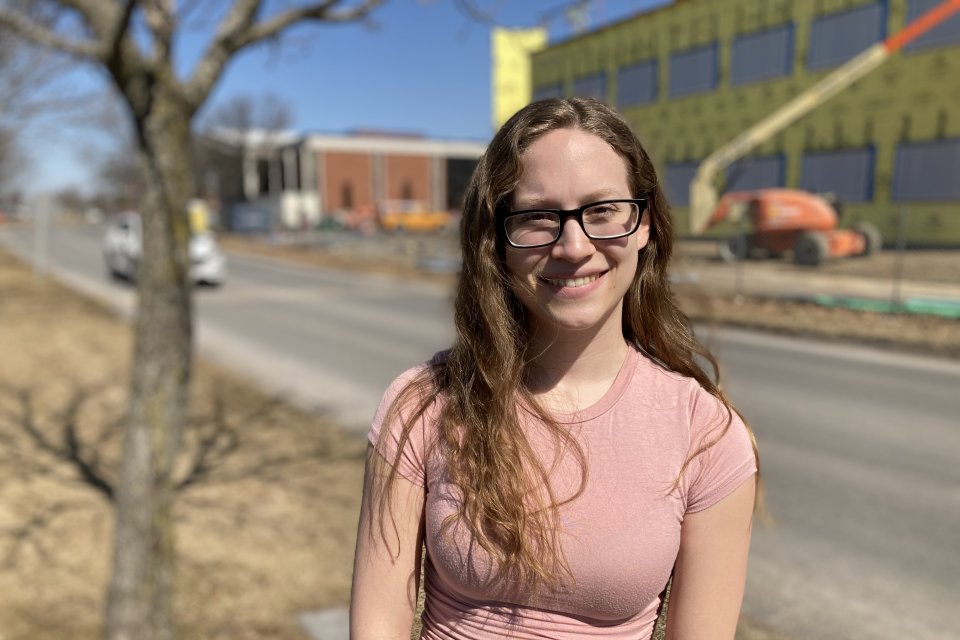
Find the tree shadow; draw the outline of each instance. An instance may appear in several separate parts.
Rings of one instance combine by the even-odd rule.
[[[66,394],[54,401],[41,395],[39,387],[24,387],[0,381],[0,492],[13,482],[25,489],[15,498],[6,497],[9,517],[0,523],[0,567],[13,568],[28,553],[49,563],[54,559],[50,549],[58,537],[49,534],[73,513],[91,510],[91,495],[112,511],[118,481],[126,422],[125,405],[107,397],[117,392],[117,383],[88,384],[74,383]],[[215,382],[188,417],[173,480],[177,524],[228,529],[251,525],[276,528],[279,524],[262,519],[242,497],[252,485],[293,496],[305,503],[339,498],[315,480],[318,467],[343,462],[362,464],[363,447],[333,429],[290,433],[288,414],[291,408],[278,396],[237,397],[242,392],[225,383]],[[53,492],[43,489],[53,484],[64,491]]]

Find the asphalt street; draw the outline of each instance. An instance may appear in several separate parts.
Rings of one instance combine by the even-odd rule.
[[[797,640],[815,638],[854,640],[915,639],[944,640],[960,638],[960,610],[955,605],[960,584],[960,363],[854,346],[725,330],[707,337],[720,357],[728,391],[757,434],[773,526],[755,526],[744,614]],[[306,405],[329,412],[350,428],[363,431],[383,388],[396,374],[448,344],[451,338],[449,291],[435,285],[317,270],[230,255],[230,275],[224,288],[196,290],[198,341],[201,352]],[[132,308],[133,287],[107,280],[99,250],[98,229],[56,230],[49,240],[50,271],[127,312]],[[336,612],[312,616],[314,636],[328,638],[338,619]],[[29,251],[30,237],[7,230],[0,232],[0,243]]]

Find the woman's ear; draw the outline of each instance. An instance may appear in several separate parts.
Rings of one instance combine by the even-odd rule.
[[[649,206],[642,214],[639,226],[635,234],[637,237],[638,250],[642,250],[646,246],[649,241],[651,220]]]

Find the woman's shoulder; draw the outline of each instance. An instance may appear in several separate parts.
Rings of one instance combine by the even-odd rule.
[[[645,403],[660,409],[672,408],[686,414],[691,422],[700,422],[707,416],[712,417],[719,414],[726,415],[729,405],[708,390],[694,377],[671,369],[654,357],[639,350],[635,352],[636,363],[631,385],[636,391],[632,396],[646,399]]]
[[[435,368],[445,361],[447,351],[441,351],[428,360],[411,367],[399,374],[388,386],[383,395],[373,418],[369,438],[374,445],[379,441],[380,432],[385,429],[393,432],[394,440],[398,437],[400,428],[413,416],[417,416],[418,430],[422,430],[432,422],[436,409],[433,402],[437,396]]]
[[[385,395],[395,395],[397,394],[416,380],[426,378],[437,367],[445,364],[449,354],[449,350],[443,350],[435,353],[430,359],[414,365],[402,372],[389,384]]]
[[[435,397],[437,392],[435,370],[445,364],[449,351],[438,351],[432,358],[409,368],[401,373],[389,384],[382,397],[379,409],[377,413],[378,417],[382,417],[385,412],[399,402],[401,406],[395,407],[401,409],[411,403],[421,403],[428,397]]]
[[[702,392],[708,393],[694,377],[672,370],[662,362],[654,356],[634,347],[634,357],[636,361],[634,379],[640,384],[653,387],[662,392],[670,392],[688,397]]]

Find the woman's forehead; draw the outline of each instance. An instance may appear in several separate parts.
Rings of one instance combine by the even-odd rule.
[[[560,206],[561,202],[567,202],[575,200],[580,202],[610,198],[632,197],[627,164],[620,154],[604,140],[593,134],[577,129],[559,129],[545,134],[532,143],[520,157],[521,172],[512,195],[515,207],[519,201],[533,205]]]

